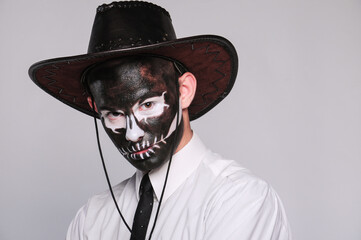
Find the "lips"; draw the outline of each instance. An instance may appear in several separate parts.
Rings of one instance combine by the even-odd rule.
[[[121,153],[124,157],[130,158],[134,160],[143,160],[148,158],[155,154],[155,149],[160,147],[161,144],[167,144],[166,139],[168,138],[164,138],[162,134],[159,141],[157,137],[152,141],[145,141],[139,142],[134,145],[127,147],[118,148]]]

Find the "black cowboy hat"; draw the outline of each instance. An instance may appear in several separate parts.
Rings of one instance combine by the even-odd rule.
[[[42,89],[64,103],[86,114],[93,116],[93,112],[87,101],[88,94],[81,80],[84,71],[94,64],[110,59],[133,55],[150,55],[162,57],[179,62],[190,72],[194,74],[197,80],[197,90],[193,101],[189,108],[190,119],[193,120],[205,114],[227,96],[233,86],[237,74],[238,62],[236,50],[228,40],[222,37],[213,35],[203,35],[177,39],[174,31],[169,13],[164,9],[151,3],[136,1],[127,1],[123,2],[114,2],[110,4],[104,4],[98,7],[91,35],[87,54],[46,60],[33,64],[29,70],[30,78]]]

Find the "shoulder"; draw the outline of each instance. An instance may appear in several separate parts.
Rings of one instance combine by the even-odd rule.
[[[71,223],[68,229],[67,235],[67,239],[83,239],[79,237],[91,226],[93,227],[102,226],[101,222],[105,219],[109,219],[114,215],[115,205],[109,189],[103,192],[95,195],[88,199],[87,203],[80,208]],[[132,186],[135,180],[135,176],[134,176],[116,185],[112,188],[115,198],[118,200],[124,191],[132,191]]]
[[[112,207],[114,206],[113,197],[112,199],[111,193],[109,189],[105,190],[105,191],[95,195],[88,199],[87,205],[86,203],[87,208],[104,208],[108,206],[108,205]],[[127,189],[131,188],[135,180],[134,176],[132,177],[127,179],[112,187],[113,193],[115,198],[118,199],[123,192]]]
[[[258,199],[261,199],[274,192],[270,184],[261,178],[253,174],[252,172],[235,161],[222,158],[219,154],[209,153],[204,162],[205,167],[212,175],[213,180],[212,182],[213,202],[224,200],[236,199],[240,198],[244,202],[250,201],[254,202]]]
[[[291,239],[291,234],[289,228],[287,219],[283,205],[278,195],[268,182],[255,175],[235,161],[223,159],[218,154],[211,154],[205,163],[206,167],[212,172],[214,178],[212,190],[207,207],[206,218],[206,223],[210,229],[209,234],[215,234],[220,229],[227,230],[230,234],[229,239]],[[276,235],[283,236],[278,238],[274,238]],[[238,238],[242,235],[248,237],[242,238]]]
[[[246,188],[249,188],[255,190],[265,190],[269,188],[269,184],[267,182],[255,175],[248,169],[242,166],[239,162],[232,160],[223,158],[218,154],[208,151],[204,158],[203,165],[203,171],[208,171],[212,176],[217,184],[218,187]]]

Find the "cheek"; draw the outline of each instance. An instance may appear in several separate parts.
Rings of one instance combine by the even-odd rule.
[[[111,129],[104,126],[106,125],[103,125],[104,129],[108,136],[116,147],[119,148],[123,147],[127,142],[125,138],[125,134],[126,132],[125,128],[121,129],[116,129],[118,130],[114,131]]]
[[[147,118],[147,121],[144,121],[144,120],[140,122],[141,128],[143,128],[146,132],[153,133],[165,133],[169,129],[172,122],[175,116],[176,111],[173,108],[169,107],[164,109],[163,113],[157,117]]]

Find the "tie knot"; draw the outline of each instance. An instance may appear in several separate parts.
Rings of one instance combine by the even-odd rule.
[[[141,182],[140,186],[139,193],[140,196],[145,193],[148,192],[152,192],[153,194],[153,189],[150,181],[148,173],[144,175]]]

